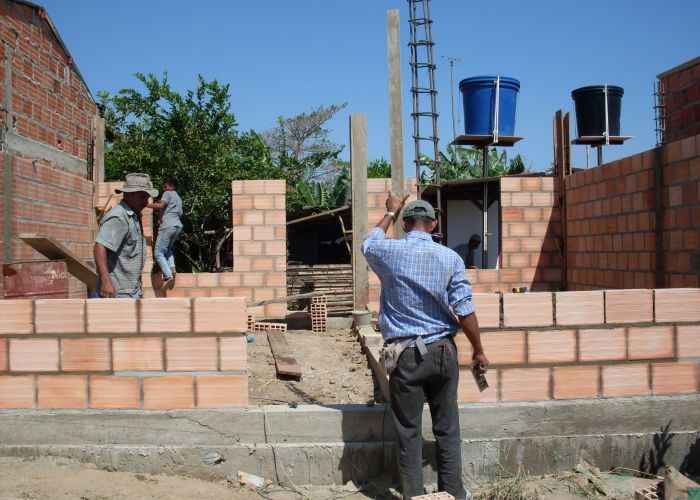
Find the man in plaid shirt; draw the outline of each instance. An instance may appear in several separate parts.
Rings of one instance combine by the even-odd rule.
[[[386,214],[365,239],[362,250],[370,266],[382,282],[379,323],[385,342],[397,352],[396,367],[390,374],[391,405],[399,442],[399,472],[404,499],[424,494],[422,474],[422,410],[426,398],[430,407],[436,443],[439,491],[446,491],[460,500],[471,496],[464,488],[461,476],[461,444],[457,398],[459,371],[454,335],[461,328],[473,346],[474,369],[479,373],[485,373],[489,364],[481,344],[477,319],[471,299],[471,287],[465,275],[464,261],[453,250],[432,241],[431,234],[437,225],[435,211],[429,203],[420,200],[409,203],[404,210],[402,224],[406,234],[402,240],[386,239],[385,235],[391,223],[401,210],[407,197],[401,199],[389,191]]]

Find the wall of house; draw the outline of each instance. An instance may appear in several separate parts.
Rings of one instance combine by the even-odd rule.
[[[4,223],[0,236],[0,258],[2,262],[46,259],[17,238],[21,232],[37,232],[49,235],[62,243],[79,257],[90,258],[94,227],[92,165],[94,124],[98,113],[98,109],[69,55],[61,46],[50,26],[44,10],[9,1],[0,3],[0,80],[0,101],[4,110],[1,115],[5,132],[2,159],[0,218]],[[70,277],[71,296],[84,296],[85,288],[79,281]]]
[[[460,370],[459,403],[562,400],[567,399],[668,395],[698,392],[698,365],[700,361],[700,289],[658,289],[654,290],[623,290],[514,294],[475,294],[474,299],[482,332],[482,342],[491,364],[487,377],[489,388],[481,394],[477,389],[470,370],[472,350],[464,335],[457,335]]]
[[[685,138],[700,135],[700,57],[696,58],[657,76],[664,97],[665,129],[663,133],[664,143],[670,143]]]
[[[160,410],[198,408],[222,408],[248,405],[247,344],[245,334],[247,327],[246,307],[243,298],[171,299],[72,299],[0,301],[0,408],[71,408]]]
[[[700,169],[700,136],[694,136],[673,142],[662,147],[573,174],[566,178],[568,279],[569,290],[616,288],[697,287],[700,282]]]

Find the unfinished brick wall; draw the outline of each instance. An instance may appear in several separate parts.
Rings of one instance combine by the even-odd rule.
[[[667,395],[698,392],[698,369],[700,361],[700,289],[658,289],[512,294],[475,294],[474,299],[482,332],[482,342],[491,364],[487,377],[490,387],[483,393],[479,393],[470,371],[472,350],[464,334],[457,334],[460,369],[459,402],[534,401],[586,398]]]
[[[89,258],[91,254],[92,231],[94,222],[92,207],[93,186],[89,169],[93,162],[93,126],[98,110],[70,55],[62,44],[44,9],[13,1],[0,2],[0,61],[0,82],[9,81],[10,86],[0,85],[0,101],[4,109],[0,116],[5,131],[3,153],[4,175],[0,182],[3,201],[0,205],[0,218],[6,225],[0,233],[0,258],[3,262],[44,258],[16,238],[20,232],[42,232],[63,243],[79,257]],[[71,296],[84,296],[85,287],[71,276],[70,283]],[[4,235],[11,234],[11,245]]]
[[[568,285],[571,290],[614,288],[698,287],[700,275],[700,152],[698,146],[700,136],[693,136],[636,155],[573,174],[566,179],[567,221]],[[657,282],[657,269],[663,282]],[[657,240],[657,230],[663,239]]]
[[[663,111],[666,116],[665,120],[664,143],[670,143],[685,138],[700,134],[700,56],[690,61],[659,75],[658,76],[660,88],[663,95],[665,107]]]
[[[248,405],[247,343],[245,338],[247,316],[244,301],[240,298],[198,298],[194,299],[113,299],[21,300],[0,302],[0,408],[70,408],[166,410],[170,409],[238,407]]]

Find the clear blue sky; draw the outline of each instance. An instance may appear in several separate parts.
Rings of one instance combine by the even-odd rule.
[[[408,40],[408,9],[406,0],[313,0],[149,1],[35,0],[46,7],[94,95],[99,90],[114,91],[137,84],[132,73],[168,71],[171,83],[179,90],[195,87],[197,74],[231,84],[232,108],[242,129],[263,130],[273,125],[278,116],[292,116],[322,104],[348,102],[348,106],[331,123],[333,141],[348,144],[348,114],[361,111],[368,114],[369,158],[389,157],[386,9],[399,9],[401,26],[405,165],[408,173],[414,173]],[[535,170],[547,170],[552,160],[552,116],[557,109],[573,110],[570,91],[581,86],[606,83],[623,86],[622,134],[635,136],[624,146],[606,148],[605,161],[652,148],[655,144],[652,86],[657,74],[700,55],[700,35],[697,30],[700,2],[693,0],[591,0],[575,2],[562,0],[479,2],[463,0],[433,0],[432,11],[437,77],[440,144],[443,149],[452,135],[448,56],[462,58],[455,71],[455,80],[484,73],[517,77],[521,82],[515,133],[526,138],[508,153],[521,153]],[[574,147],[574,166],[585,165],[584,147]],[[350,156],[347,146],[342,157]]]

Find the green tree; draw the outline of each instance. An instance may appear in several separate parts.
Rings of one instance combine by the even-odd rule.
[[[160,186],[168,176],[178,181],[178,192],[183,200],[184,212],[183,221],[184,227],[176,247],[178,254],[186,259],[194,271],[214,271],[220,266],[219,252],[230,233],[231,219],[231,181],[239,179],[273,179],[286,178],[286,171],[274,162],[269,148],[254,131],[239,133],[235,117],[231,110],[229,87],[214,80],[208,81],[199,75],[197,87],[183,95],[170,88],[166,74],[159,78],[152,74],[136,73],[136,77],[142,89],[124,89],[112,96],[105,92],[98,94],[105,111],[107,144],[105,159],[107,180],[121,180],[128,172],[144,172],[150,174],[156,186]]]
[[[368,178],[391,178],[391,164],[384,157],[377,159],[373,160],[368,163],[368,167],[367,174]]]
[[[446,149],[446,153],[440,152],[440,177],[442,181],[473,179],[482,177],[483,171],[483,157],[481,149],[449,145]],[[489,176],[493,177],[518,174],[528,171],[521,156],[517,155],[509,160],[505,149],[499,154],[496,148],[491,148],[488,153]],[[435,181],[435,162],[429,157],[422,155],[421,160],[427,167],[427,171],[423,172],[421,178],[422,182],[429,183]]]

